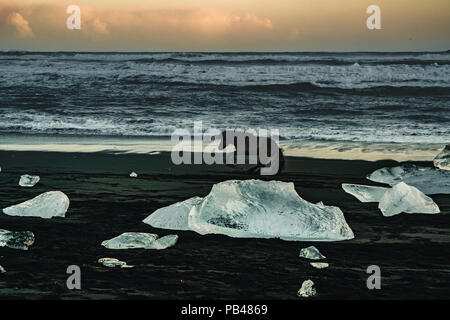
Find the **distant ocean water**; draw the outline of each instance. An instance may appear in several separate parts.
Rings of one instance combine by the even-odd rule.
[[[177,128],[193,128],[193,121],[203,121],[204,128],[254,128],[279,129],[283,140],[440,143],[450,143],[450,53],[160,53],[86,53],[66,52],[56,53],[0,52],[0,136],[12,134],[133,137],[167,137]]]

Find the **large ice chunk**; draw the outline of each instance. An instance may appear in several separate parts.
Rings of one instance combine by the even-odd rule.
[[[174,204],[159,209],[155,211],[143,221],[145,223],[157,228],[167,229],[174,230],[190,230],[188,223],[188,219],[189,213],[192,207],[200,202],[204,198],[197,197],[193,197],[184,201],[178,202]]]
[[[6,273],[6,270],[4,269],[5,268],[0,265],[0,273]]]
[[[278,238],[295,241],[334,241],[352,239],[354,235],[347,223],[341,210],[337,207],[326,206],[322,204],[316,205],[304,200],[296,193],[293,183],[274,181],[248,180],[228,180],[214,185],[209,195],[191,209],[188,220],[189,228],[201,234],[224,234],[232,237],[255,238]]]
[[[101,245],[109,249],[136,249],[140,248],[145,249],[154,249],[158,250],[165,249],[172,246],[176,244],[178,237],[177,235],[169,235],[159,238],[158,235],[149,233],[127,232],[111,239],[103,241]]]
[[[417,188],[425,194],[450,194],[450,171],[431,167],[421,167],[414,165],[405,165],[403,166],[381,168],[368,175],[367,178],[372,181],[388,184],[392,186],[400,182],[403,182],[409,185]]]
[[[360,201],[365,203],[368,202],[378,202],[382,197],[388,188],[382,187],[372,186],[353,184],[342,184],[342,187],[345,192],[350,194],[357,198]]]
[[[439,207],[435,204],[433,200],[414,187],[408,185],[401,181],[392,188],[385,192],[379,203],[379,208],[384,216],[392,216],[402,212],[409,213],[413,213],[434,214],[440,212]]]
[[[3,213],[12,216],[37,217],[45,218],[60,217],[64,217],[68,209],[70,203],[69,199],[63,192],[59,191],[51,191],[42,194],[32,199],[19,204],[8,207],[3,209]]]
[[[32,231],[23,231],[17,232],[0,229],[0,247],[8,247],[13,249],[28,250],[28,247],[34,243],[35,237]]]
[[[40,178],[39,176],[23,175],[22,175],[19,181],[19,186],[24,187],[32,187],[36,185],[40,180]]]
[[[446,145],[442,151],[434,158],[433,162],[435,166],[441,169],[446,170],[450,170],[450,144],[448,145]]]

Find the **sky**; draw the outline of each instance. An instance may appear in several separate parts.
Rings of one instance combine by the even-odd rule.
[[[441,51],[450,49],[450,0],[209,0],[70,0],[0,0],[0,50],[65,51]],[[81,30],[69,30],[66,26],[67,15],[66,10],[69,5],[78,5],[81,10]],[[381,30],[369,30],[365,24],[369,15],[365,10],[371,5],[378,5],[381,10]]]

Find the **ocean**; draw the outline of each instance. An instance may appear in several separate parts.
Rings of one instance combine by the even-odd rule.
[[[6,142],[10,136],[25,142],[37,135],[45,138],[77,140],[104,137],[104,141],[134,138],[167,138],[178,128],[192,129],[194,121],[202,121],[204,128],[231,129],[278,129],[283,143],[299,141],[326,144],[335,142],[350,143],[411,143],[424,145],[449,143],[450,138],[450,52],[434,53],[419,52],[409,53],[159,53],[0,52],[0,136]]]

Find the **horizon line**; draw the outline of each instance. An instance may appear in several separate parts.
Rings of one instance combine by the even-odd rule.
[[[332,51],[328,50],[310,51],[254,51],[248,50],[230,51],[232,50],[224,51],[177,51],[173,50],[163,51],[120,51],[122,50],[114,51],[107,51],[69,50],[53,50],[49,51],[41,50],[30,50],[8,49],[0,49],[0,53],[75,53],[73,52],[80,53],[232,53],[236,54],[243,53],[280,53],[278,54],[287,53],[450,53],[450,49],[446,50],[435,50],[427,51],[419,50],[403,51],[405,50],[397,51],[376,51],[372,50],[362,51],[358,50],[352,51],[351,50],[347,51],[342,50]]]

